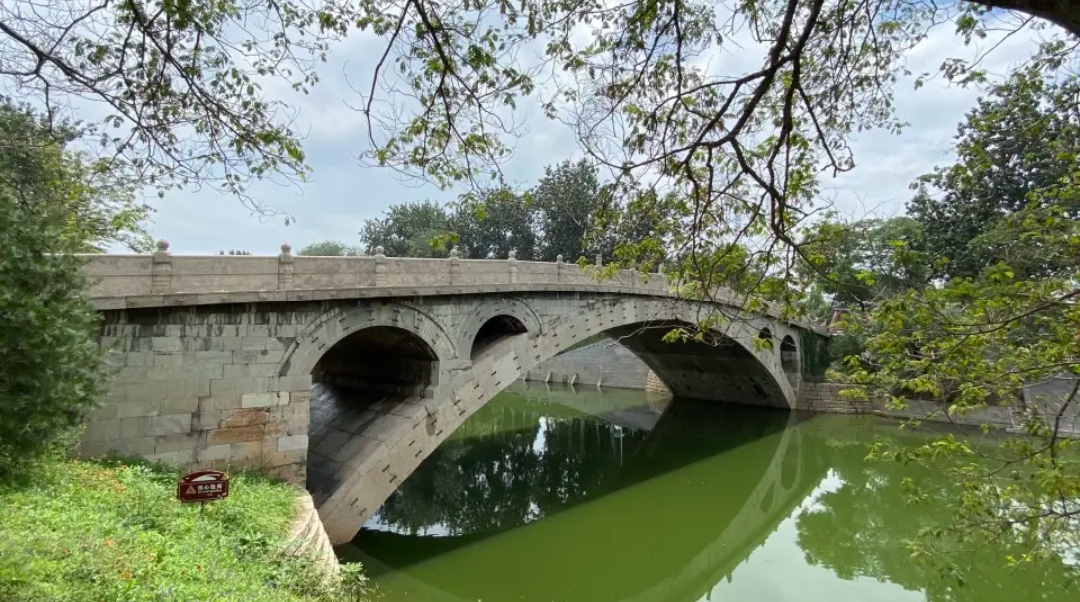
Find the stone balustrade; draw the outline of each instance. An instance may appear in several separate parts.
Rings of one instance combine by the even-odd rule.
[[[266,293],[340,292],[358,289],[399,288],[415,289],[423,294],[452,294],[460,287],[483,288],[505,286],[496,290],[573,290],[583,285],[594,291],[598,286],[616,292],[666,296],[675,294],[677,288],[662,274],[623,270],[613,275],[599,276],[600,257],[595,267],[563,262],[561,255],[555,263],[518,260],[512,251],[507,259],[461,260],[455,247],[449,258],[403,258],[386,256],[381,246],[373,256],[295,256],[287,243],[277,256],[239,255],[172,255],[167,241],[160,241],[156,252],[151,255],[109,254],[85,255],[84,273],[90,281],[88,293],[100,309],[118,309],[124,307],[288,300],[309,300],[341,296],[289,294],[283,296]]]

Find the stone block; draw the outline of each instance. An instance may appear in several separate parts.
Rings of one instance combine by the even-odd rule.
[[[181,353],[162,353],[158,354],[154,354],[153,357],[152,366],[157,367],[169,367],[178,368],[185,364],[185,355]]]
[[[269,407],[273,406],[284,405],[288,403],[289,397],[287,392],[271,392],[269,393],[249,393],[241,395],[241,408],[248,408]]]
[[[221,421],[222,411],[218,410],[201,410],[193,414],[192,427],[193,432],[203,431],[216,429],[221,427]]]
[[[185,396],[181,397],[167,398],[156,404],[156,408],[161,415],[170,414],[193,413],[198,411],[200,407],[199,396]]]
[[[229,396],[208,396],[198,398],[200,412],[213,411],[222,411],[240,408],[240,398],[234,394]]]
[[[269,413],[267,410],[258,408],[245,408],[243,409],[237,409],[223,410],[221,413],[221,428],[228,428],[267,424]]]
[[[223,378],[224,364],[206,363],[208,364],[180,364],[164,366],[153,366],[146,369],[146,381],[198,381],[204,379],[212,379]]]
[[[310,446],[311,452],[327,458],[331,458],[337,453],[339,449],[346,445],[352,435],[346,432],[331,429],[326,435],[318,439],[312,438]]]
[[[277,356],[271,356],[267,350],[239,350],[233,352],[233,363],[238,364],[251,364],[270,363],[277,366]]]
[[[235,394],[240,395],[251,393],[269,393],[278,391],[276,378],[270,377],[246,377],[248,378],[224,379],[223,382],[231,382]]]
[[[206,350],[208,351],[196,351],[193,356],[196,363],[203,364],[228,364],[234,361],[234,351]]]
[[[246,336],[242,338],[241,350],[253,350],[258,351],[262,350],[273,351],[282,351],[287,347],[284,343],[275,337]]]
[[[301,486],[305,485],[306,477],[306,466],[303,462],[280,465],[275,465],[275,467],[265,470],[268,476]]]
[[[238,351],[242,350],[243,337],[236,336],[234,337],[215,337],[215,342],[217,342],[217,350],[226,351]]]
[[[280,466],[306,462],[307,454],[306,449],[297,449],[286,451],[270,453],[266,455],[266,462],[268,466]]]
[[[124,364],[130,367],[145,366],[149,366],[153,365],[154,353],[150,351],[130,351],[124,354]]]
[[[217,445],[211,445],[201,449],[198,454],[199,462],[211,462],[217,460],[227,460],[231,458],[231,444],[219,444]]]
[[[207,432],[207,445],[232,444],[259,441],[263,438],[264,430],[264,425],[241,426],[243,427],[221,428]]]
[[[307,389],[299,390],[293,390],[289,391],[290,395],[290,403],[309,403],[311,396],[310,385]]]
[[[183,413],[181,414],[173,414],[154,416],[152,424],[152,432],[155,436],[179,434],[191,432],[192,413]]]
[[[120,419],[109,420],[90,422],[86,425],[82,435],[83,440],[89,442],[103,442],[114,441],[120,438]]]
[[[120,425],[120,438],[125,439],[144,437],[148,437],[152,435],[152,424],[153,418],[150,416],[139,416],[119,419]]]
[[[312,385],[311,374],[299,374],[295,375],[283,376],[278,378],[278,386],[281,391],[306,391],[310,396],[310,389]]]
[[[377,440],[360,435],[353,435],[342,445],[337,449],[331,451],[330,458],[339,463],[352,469],[363,472],[369,470],[372,466],[385,464],[385,459],[389,451],[383,443]]]
[[[200,438],[198,435],[185,434],[156,436],[155,449],[155,453],[195,450],[199,447]]]
[[[180,352],[182,349],[181,339],[176,336],[170,336],[160,337],[156,336],[151,338],[151,346],[154,351],[163,352]]]
[[[129,439],[123,439],[113,442],[111,448],[118,453],[125,455],[146,456],[155,453],[156,438],[152,436]]]
[[[230,458],[232,462],[242,462],[249,466],[256,465],[253,461],[264,456],[264,451],[262,441],[255,441],[235,443],[231,445]]]
[[[102,456],[114,449],[111,442],[93,442],[81,441],[76,452],[77,456],[81,458],[94,458]]]
[[[223,377],[227,379],[262,378],[266,378],[274,376],[277,369],[277,363],[235,363],[223,365]]]
[[[308,445],[308,437],[305,433],[304,435],[300,435],[282,436],[277,439],[277,452],[283,452],[295,450],[306,450]]]

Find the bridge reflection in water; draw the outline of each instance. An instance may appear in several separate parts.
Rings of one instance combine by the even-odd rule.
[[[339,550],[345,560],[360,560],[384,590],[385,599],[575,601],[587,602],[699,600],[733,571],[818,484],[827,470],[820,454],[805,453],[796,424],[803,419],[799,414],[752,407],[650,398],[641,393],[519,385],[499,396],[471,418],[405,481],[351,544]]]

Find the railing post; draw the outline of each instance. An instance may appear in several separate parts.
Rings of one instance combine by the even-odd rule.
[[[449,274],[450,284],[454,284],[458,282],[460,278],[460,266],[459,251],[457,246],[454,246],[450,252],[450,267]]]
[[[596,256],[596,266],[597,268],[601,268],[603,267],[603,263],[602,254],[598,253]]]
[[[293,280],[294,257],[291,252],[291,247],[287,242],[280,246],[281,252],[279,256],[278,271],[278,290],[288,290],[292,288]]]
[[[386,265],[386,257],[384,247],[380,245],[376,247],[374,256],[375,266],[375,286],[380,286],[385,285],[387,280],[386,275],[387,266]]]
[[[556,283],[561,283],[562,279],[563,262],[563,255],[559,254],[556,258]]]
[[[170,292],[172,287],[171,281],[172,271],[172,264],[168,241],[164,240],[157,241],[157,251],[154,252],[152,258],[152,269],[151,294],[162,294]]]
[[[516,284],[518,281],[518,269],[516,257],[516,250],[512,249],[509,252],[508,257],[510,280],[510,284]]]

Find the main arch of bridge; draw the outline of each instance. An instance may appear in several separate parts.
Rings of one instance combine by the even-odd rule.
[[[493,297],[457,301],[452,319],[445,309],[422,303],[370,302],[333,307],[312,321],[285,350],[275,375],[290,382],[309,374],[315,385],[311,406],[307,479],[326,529],[334,543],[347,542],[405,478],[468,417],[505,387],[554,355],[591,336],[606,332],[640,356],[677,397],[792,408],[799,384],[798,331],[779,321],[761,316],[736,316],[704,342],[666,342],[663,336],[676,327],[695,324],[717,308],[693,302],[641,297],[584,298],[577,294],[570,299]],[[320,395],[320,383],[349,389],[348,403]]]

